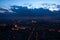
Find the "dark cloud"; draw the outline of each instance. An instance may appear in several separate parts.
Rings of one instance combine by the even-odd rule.
[[[7,9],[1,8],[0,9],[2,11],[9,11]]]
[[[57,5],[57,8],[60,8],[60,5]]]

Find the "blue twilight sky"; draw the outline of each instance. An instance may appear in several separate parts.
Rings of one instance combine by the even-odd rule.
[[[13,5],[24,6],[24,5],[28,6],[29,5],[33,5],[33,7],[35,7],[39,6],[44,3],[51,4],[55,4],[60,5],[60,0],[0,0],[0,8],[8,8]]]

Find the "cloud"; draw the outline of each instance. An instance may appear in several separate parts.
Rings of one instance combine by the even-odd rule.
[[[0,10],[0,13],[5,13],[5,11]]]
[[[12,13],[16,13],[11,10],[9,9],[0,8],[0,13],[6,13],[4,12]]]
[[[60,5],[52,4],[43,3],[41,7],[42,8],[47,9],[51,11],[59,11],[60,9]]]
[[[52,11],[59,11],[59,8],[54,7],[50,7],[49,10]]]
[[[58,6],[56,7],[60,9],[60,5],[56,5]]]
[[[1,8],[0,9],[0,13],[4,13],[8,11],[8,10]]]
[[[30,4],[26,3],[22,6],[25,6],[29,8],[29,9],[40,8],[49,9],[51,11],[56,11],[60,10],[60,5],[47,3],[41,3],[43,4],[38,3],[34,3]]]

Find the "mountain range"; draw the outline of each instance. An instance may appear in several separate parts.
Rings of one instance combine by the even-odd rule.
[[[60,10],[57,11],[53,10],[55,11],[51,11],[48,9],[40,8],[36,9],[38,8],[30,9],[27,8],[29,7],[19,6],[11,6],[11,9],[7,10],[7,9],[0,8],[0,20],[2,18],[9,17],[7,18],[12,18],[16,17],[16,18],[20,17],[24,18],[22,17],[28,18],[26,17],[31,18],[39,19],[50,20],[60,20]]]

